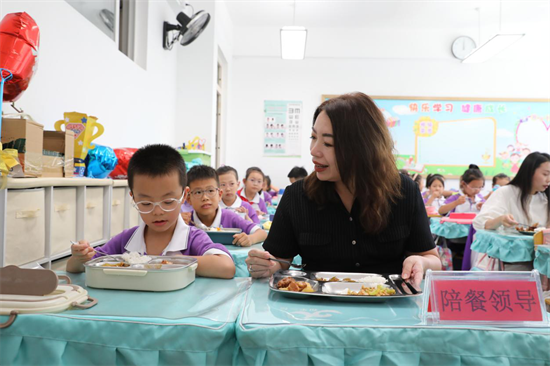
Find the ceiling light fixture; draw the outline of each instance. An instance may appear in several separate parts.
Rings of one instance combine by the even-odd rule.
[[[481,63],[486,61],[510,46],[526,35],[524,33],[510,34],[505,34],[501,33],[502,13],[502,0],[500,1],[499,22],[499,33],[495,35],[485,43],[471,52],[467,57],[462,60],[462,63]]]
[[[294,7],[293,26],[285,26],[280,29],[281,45],[281,58],[287,60],[301,60],[305,58],[305,53],[307,37],[307,30],[305,27],[295,26],[296,6],[296,0],[294,2]]]

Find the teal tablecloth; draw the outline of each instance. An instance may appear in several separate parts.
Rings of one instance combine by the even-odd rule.
[[[290,299],[269,291],[266,281],[254,281],[248,292],[242,312],[237,322],[236,332],[239,347],[234,364],[241,365],[438,365],[550,365],[550,328],[530,329],[519,330],[475,327],[441,327],[420,325],[420,299],[397,299],[382,303],[344,303],[321,299]]]
[[[448,222],[440,223],[441,218],[430,218],[430,229],[433,234],[449,239],[454,239],[466,237],[468,236],[470,225],[461,224],[453,223]]]
[[[473,244],[471,246],[471,250],[482,253],[486,253],[491,257],[499,259],[502,261],[511,263],[532,261],[535,257],[533,236],[529,236],[520,234],[502,234],[495,231],[484,230],[480,230],[475,233]]]
[[[244,300],[248,279],[221,280],[199,278],[187,288],[177,291],[161,293],[88,289],[90,296],[99,299],[98,305],[88,310],[76,310],[55,314],[41,314],[19,315],[10,327],[0,330],[0,365],[171,365],[175,364],[212,365],[230,365],[236,344],[235,322]],[[226,296],[226,300],[215,305],[217,294],[224,288],[242,289],[233,296]],[[84,285],[84,275],[71,275],[75,284]],[[179,313],[185,315],[178,319],[170,318]],[[140,316],[121,316],[125,314],[143,314]],[[1,316],[0,321],[5,323],[7,316]]]
[[[540,244],[535,252],[534,268],[538,270],[542,274],[550,278],[550,246],[540,246]]]
[[[235,264],[236,268],[236,272],[235,277],[250,277],[250,274],[247,268],[245,261],[248,256],[248,252],[253,249],[263,250],[262,242],[248,247],[242,247],[231,245],[226,245],[226,247],[230,253],[233,257]],[[294,259],[294,264],[301,264],[302,260],[300,256],[296,256]]]

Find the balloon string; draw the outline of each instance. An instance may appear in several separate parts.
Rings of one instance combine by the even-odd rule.
[[[2,120],[2,109],[4,90],[4,82],[10,80],[13,76],[13,74],[8,70],[1,68],[0,69],[0,95],[2,96],[2,100],[0,103],[0,134],[1,136]],[[4,78],[4,73],[5,71],[8,75]]]

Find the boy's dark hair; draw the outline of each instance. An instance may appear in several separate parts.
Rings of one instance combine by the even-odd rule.
[[[428,188],[436,181],[440,181],[442,184],[444,188],[445,185],[445,181],[444,177],[440,174],[429,174],[427,177],[426,183],[426,187]]]
[[[203,165],[196,165],[191,168],[187,173],[188,181],[188,186],[190,186],[192,182],[199,180],[212,179],[216,181],[217,186],[219,186],[219,179],[215,169],[209,166]]]
[[[168,175],[175,171],[178,175],[180,184],[184,189],[187,185],[187,181],[186,168],[184,160],[177,150],[168,145],[160,144],[151,144],[138,149],[131,158],[128,165],[128,184],[131,190],[133,189],[134,179],[135,175],[144,175],[150,177],[156,177]]]
[[[261,174],[264,179],[265,179],[265,175],[262,170],[258,167],[251,167],[246,170],[245,180],[246,179],[248,179],[249,175],[254,172],[257,172]]]
[[[238,175],[238,173],[236,169],[230,166],[223,166],[217,169],[218,178],[221,175],[227,174],[233,172],[237,181],[239,180]]]
[[[305,168],[296,166],[293,168],[292,168],[287,177],[289,178],[302,179],[306,178],[308,175],[307,171]]]
[[[503,173],[498,173],[500,174],[494,175],[492,181],[492,185],[495,186],[498,179],[506,179],[507,177],[508,181],[510,181],[510,177]]]
[[[485,179],[483,174],[478,166],[474,164],[470,164],[468,169],[467,169],[461,177],[460,180],[468,184],[472,181],[482,179],[484,184],[485,183]]]

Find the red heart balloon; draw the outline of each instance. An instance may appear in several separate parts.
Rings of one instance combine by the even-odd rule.
[[[39,44],[39,29],[36,23],[32,17],[23,11],[22,13],[10,13],[5,16],[0,24],[0,67],[9,70],[13,75],[12,79],[5,82],[3,98],[3,102],[11,102],[17,100],[28,87],[31,79],[37,68]]]

